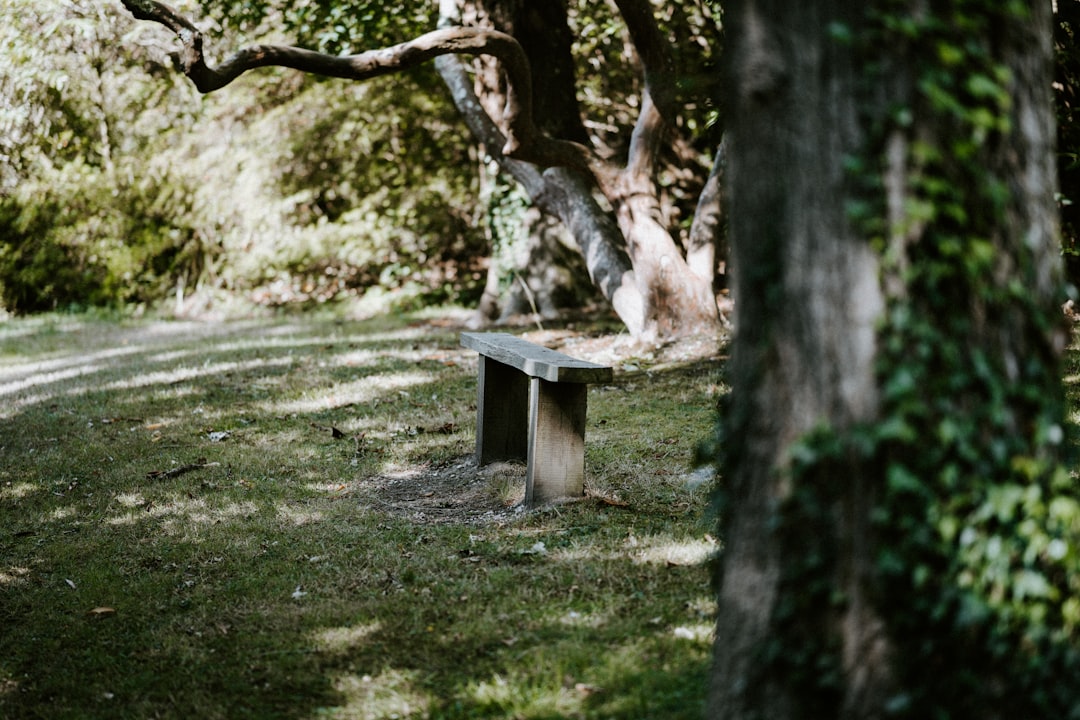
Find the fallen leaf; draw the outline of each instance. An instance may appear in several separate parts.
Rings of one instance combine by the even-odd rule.
[[[113,615],[117,612],[114,608],[105,606],[100,606],[94,608],[87,613],[90,615],[96,617],[104,617]]]

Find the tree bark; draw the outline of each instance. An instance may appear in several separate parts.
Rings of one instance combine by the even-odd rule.
[[[724,226],[724,202],[723,192],[727,150],[727,140],[722,140],[716,150],[716,156],[709,176],[700,194],[687,241],[687,263],[691,271],[704,280],[708,281],[718,291],[717,280],[719,264],[726,261],[727,256],[726,243],[726,230]]]
[[[855,42],[872,21],[863,4],[849,0],[733,0],[724,7],[730,81],[727,179],[735,328],[729,371],[733,390],[723,409],[720,492],[724,551],[719,566],[718,616],[708,716],[712,718],[884,718],[937,672],[942,687],[965,668],[911,669],[897,659],[919,641],[904,635],[876,564],[885,541],[875,519],[895,509],[885,503],[889,473],[899,460],[885,442],[862,452],[857,438],[882,437],[895,409],[883,362],[898,362],[910,318],[944,337],[965,327],[957,352],[985,353],[1002,372],[1002,388],[1022,381],[1053,406],[1061,343],[1050,326],[1060,281],[1054,228],[1052,126],[1048,70],[1049,4],[1039,3],[1007,25],[990,18],[970,39],[1009,71],[1010,130],[976,145],[967,159],[942,153],[933,167],[918,165],[926,147],[967,147],[973,130],[933,103],[911,67],[931,67],[937,55],[916,42],[879,43],[866,49]],[[971,291],[944,304],[920,283],[918,269],[934,262],[963,278],[972,258],[964,252],[944,261],[932,244],[952,227],[949,212],[969,218],[973,234],[987,229],[997,261],[992,272],[971,280]],[[932,173],[952,183],[986,174],[1007,186],[998,209],[977,193],[949,192],[962,211],[930,203],[929,221],[912,212]],[[1044,410],[1017,393],[1008,410],[1033,457],[1047,457],[1049,444],[1032,433]],[[985,388],[977,383],[947,404],[958,415],[991,403]],[[804,457],[816,432],[826,430],[841,450],[823,460]],[[818,672],[796,677],[782,654],[810,649]],[[926,452],[944,442],[934,427],[915,427],[914,447]],[[1015,282],[1031,288],[1030,304],[984,299],[1008,296]],[[1028,357],[1045,361],[1038,375],[1009,377]],[[970,640],[943,635],[923,642],[950,649]],[[914,1],[905,18],[923,18],[939,10]],[[856,211],[866,204],[879,209],[884,222],[871,224]],[[934,362],[932,373],[950,372],[947,356]],[[986,718],[1008,713],[984,701]],[[997,467],[998,478],[1011,473],[1007,457]],[[816,605],[804,601],[814,591],[826,598]],[[940,398],[919,396],[918,402],[933,406]],[[869,84],[871,66],[882,72]],[[933,477],[917,478],[932,489]]]
[[[741,443],[725,478],[730,501],[724,521],[724,544],[712,689],[710,697],[711,718],[798,717],[800,703],[782,678],[760,676],[760,647],[774,630],[775,617],[784,598],[780,588],[788,547],[770,529],[770,519],[792,491],[782,472],[788,447],[823,421],[842,427],[872,418],[878,405],[874,376],[875,327],[884,303],[877,283],[878,263],[867,243],[849,226],[842,201],[846,188],[843,158],[861,149],[853,58],[821,47],[827,24],[853,12],[849,3],[744,1],[727,6],[732,91],[727,131],[731,153],[728,162],[730,267],[735,305],[735,338],[730,365],[733,388],[730,431]]]
[[[472,26],[489,27],[512,36],[520,43],[529,63],[537,127],[552,137],[587,144],[589,139],[582,122],[576,91],[575,70],[571,51],[572,41],[564,0],[546,0],[526,3],[521,0],[503,0],[499,2],[447,2],[442,5],[442,26]],[[493,247],[482,318],[505,320],[511,316],[533,312],[542,317],[553,317],[557,309],[578,308],[586,302],[588,273],[579,271],[584,267],[580,257],[567,252],[562,240],[567,232],[556,216],[545,213],[543,218],[535,217],[535,197],[534,210],[522,219],[521,234],[514,248]],[[473,60],[475,93],[488,117],[498,117],[507,100],[507,84],[499,62],[493,57],[480,55]],[[497,178],[481,169],[482,181],[494,186]],[[476,104],[464,103],[458,105],[460,112],[475,111]],[[555,218],[554,227],[548,218]]]

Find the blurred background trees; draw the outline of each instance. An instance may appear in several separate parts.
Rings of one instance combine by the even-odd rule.
[[[0,299],[9,312],[101,305],[172,303],[186,313],[233,302],[267,305],[326,302],[373,289],[401,291],[401,302],[475,300],[484,281],[479,265],[486,253],[484,206],[477,200],[476,156],[445,95],[430,90],[440,82],[432,70],[367,85],[323,82],[296,74],[270,72],[243,80],[228,94],[203,98],[164,60],[175,46],[155,28],[135,23],[118,3],[0,0]],[[268,6],[258,25],[241,12],[230,25],[216,24],[210,29],[228,45],[250,34],[265,38],[282,11]],[[306,30],[307,16],[298,10],[287,17]],[[419,162],[402,162],[406,150]]]
[[[0,304],[8,313],[92,306],[169,304],[181,313],[203,312],[210,306],[308,304],[363,297],[391,298],[399,305],[451,301],[473,306],[482,300],[488,318],[604,302],[589,283],[580,254],[563,232],[549,230],[541,258],[530,240],[543,224],[524,195],[470,137],[433,66],[363,83],[325,81],[289,71],[265,70],[243,78],[224,92],[202,97],[165,60],[176,45],[156,27],[133,22],[118,3],[0,0]],[[254,41],[291,43],[332,53],[354,52],[408,39],[435,27],[438,3],[316,2],[180,2],[222,52]],[[696,1],[667,6],[659,17],[678,54],[687,102],[677,154],[666,158],[661,190],[674,236],[687,237],[699,191],[708,176],[719,134],[704,78],[713,77],[716,19],[706,5]],[[641,81],[632,45],[613,5],[576,0],[567,6],[586,134],[592,145],[610,156],[625,151],[637,113],[635,89]]]

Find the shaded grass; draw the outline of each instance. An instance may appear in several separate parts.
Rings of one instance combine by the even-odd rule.
[[[458,347],[456,328],[402,318],[347,323],[329,318],[281,319],[220,324],[129,322],[52,316],[0,323],[0,716],[7,718],[284,718],[499,717],[694,718],[701,716],[713,610],[705,560],[713,546],[702,517],[705,494],[686,485],[694,446],[708,431],[719,386],[719,363],[709,360],[662,366],[646,358],[618,364],[615,383],[590,391],[586,486],[592,499],[533,513],[498,512],[489,521],[427,522],[382,502],[380,478],[434,471],[471,454],[475,421],[475,356]],[[490,502],[512,495],[493,479]]]

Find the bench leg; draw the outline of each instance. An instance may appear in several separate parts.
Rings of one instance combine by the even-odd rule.
[[[477,463],[481,466],[500,460],[526,460],[528,456],[529,378],[516,369],[482,355],[479,360],[476,454]]]
[[[553,383],[536,378],[530,378],[531,385],[529,410],[528,461],[525,504],[531,508],[557,500],[582,496],[584,475],[584,443],[587,403],[587,385],[578,383]]]

